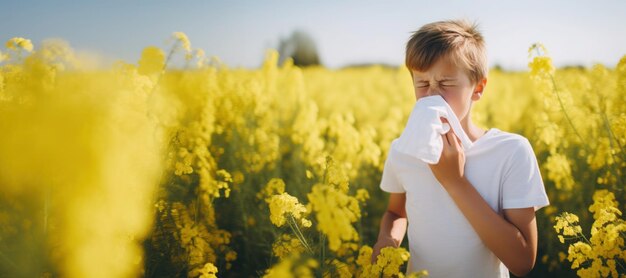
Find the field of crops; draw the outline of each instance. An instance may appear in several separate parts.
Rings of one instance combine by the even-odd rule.
[[[319,67],[298,68],[290,60],[277,66],[278,52],[270,50],[261,69],[232,69],[193,46],[184,33],[175,33],[169,49],[146,46],[139,61],[116,62],[110,69],[90,69],[65,41],[52,40],[36,45],[23,38],[11,38],[0,52],[0,277],[262,277],[357,277],[402,276],[409,256],[406,238],[401,247],[384,249],[374,266],[369,262],[388,195],[378,187],[391,140],[399,136],[415,101],[410,74],[404,66],[394,69],[376,66],[335,70]],[[612,68],[603,67],[554,69],[544,47],[538,44],[529,47],[529,71],[521,72],[490,71],[484,97],[473,107],[473,121],[483,128],[495,127],[527,137],[535,150],[551,205],[538,211],[539,251],[532,277],[626,277],[626,224],[622,215],[626,202],[626,55]],[[167,66],[174,57],[187,61],[181,69]]]

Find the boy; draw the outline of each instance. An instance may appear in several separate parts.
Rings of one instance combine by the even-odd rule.
[[[382,190],[390,193],[388,208],[382,217],[379,235],[372,258],[374,262],[381,248],[388,246],[399,247],[407,230],[411,257],[407,269],[407,274],[424,269],[429,272],[429,277],[509,277],[509,271],[517,276],[524,276],[534,268],[537,249],[537,233],[535,211],[549,204],[532,147],[526,137],[492,128],[486,131],[472,123],[470,114],[473,102],[480,100],[487,81],[487,62],[483,38],[476,26],[464,21],[452,20],[426,24],[412,35],[406,46],[406,63],[413,79],[416,99],[437,94],[441,95],[450,106],[459,120],[464,131],[474,144],[470,149],[464,151],[453,129],[442,135],[444,147],[438,164],[429,164],[394,150],[394,139],[385,163],[380,186]]]

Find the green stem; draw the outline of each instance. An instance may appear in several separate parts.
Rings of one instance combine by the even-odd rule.
[[[201,195],[200,190],[196,190],[196,205],[194,215],[194,225],[197,225],[198,223],[198,216],[200,212],[200,204],[201,200],[200,199]]]
[[[575,127],[569,115],[566,110],[558,92],[557,86],[553,75],[551,73],[550,76],[552,83],[553,87],[553,91],[557,97],[560,107],[564,114],[569,124],[572,128],[574,132],[579,139],[582,146],[586,149],[588,153],[592,153],[591,149],[585,144],[585,142],[582,137],[578,132],[578,131]]]
[[[327,184],[327,175],[328,169],[330,166],[329,158],[327,155],[326,159],[326,163],[324,172],[322,180],[324,184]]]
[[[310,254],[313,254],[313,252],[297,225],[293,216],[291,215],[289,215],[287,219],[290,226],[290,227],[296,236],[301,242],[305,247]]]
[[[152,87],[148,96],[148,103],[150,99],[154,97],[154,92],[156,89],[160,81],[162,76],[164,73],[168,63],[175,50],[177,49],[179,42],[177,40],[170,50],[168,54],[165,62],[162,68],[157,77],[157,79]],[[157,128],[155,128],[153,134],[153,139],[157,138],[156,137]],[[147,115],[150,119],[151,113],[150,109],[147,109]],[[159,119],[160,118],[155,116],[157,123],[162,124]],[[162,177],[159,179],[159,183],[161,181]]]
[[[609,166],[609,168],[613,173],[613,174],[618,180],[620,187],[615,187],[617,186],[613,185],[613,189],[616,190],[623,190],[621,185],[625,184],[623,183],[621,175],[618,173],[618,169],[616,169],[615,163],[617,163],[617,161],[616,156],[612,153],[613,147],[613,138],[611,134],[612,133],[610,127],[606,114],[602,113],[604,117],[603,117],[605,125],[607,129],[609,137],[610,150],[609,152],[611,156],[615,162]]]
[[[564,114],[569,124],[572,128],[579,139],[581,143],[588,153],[591,153],[591,151],[587,145],[585,145],[585,142],[582,137],[578,132],[574,125],[565,108],[558,92],[557,84],[556,83],[553,74],[549,74],[553,87],[553,93],[556,95],[559,102],[560,107]],[[538,56],[542,56],[542,55],[539,50],[539,47],[535,46],[535,50],[536,50]]]
[[[320,230],[320,234],[321,254],[321,270],[322,274],[324,273],[325,259],[325,245],[326,247],[325,240],[325,236]]]
[[[179,41],[176,41],[170,50],[166,58],[166,60],[158,76],[157,75],[157,79],[154,84],[149,95],[150,96],[152,96],[164,73],[167,66],[173,54],[178,47],[179,43]]]
[[[620,150],[622,155],[626,155],[626,152],[618,139],[613,132],[610,126],[610,123],[606,114],[607,113],[603,111],[602,114],[608,129],[609,135],[611,139],[611,137],[614,139],[618,146]],[[622,156],[622,161],[626,161],[626,158],[625,160]]]

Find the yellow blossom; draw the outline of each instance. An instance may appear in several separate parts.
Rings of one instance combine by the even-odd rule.
[[[369,193],[369,192],[365,189],[362,188],[357,190],[355,198],[361,202],[365,202],[370,198]]]
[[[163,69],[165,65],[165,53],[159,48],[154,46],[150,46],[145,48],[142,52],[139,62],[138,72],[141,74],[147,74],[160,73]]]
[[[178,152],[178,156],[180,160],[175,162],[175,174],[178,175],[189,174],[193,173],[193,169],[191,165],[193,164],[194,158],[193,154],[189,152],[186,148],[181,147]]]
[[[371,259],[373,251],[371,247],[363,245],[359,251],[359,255],[356,263],[359,267],[359,277],[378,277],[382,275],[384,277],[391,277],[397,275],[403,278],[404,274],[400,272],[400,267],[409,260],[410,256],[409,252],[405,248],[386,247],[382,248],[376,260],[375,264],[371,264]],[[423,275],[427,275],[427,270],[423,270],[415,273],[413,277],[420,277]]]
[[[191,45],[189,40],[186,34],[182,32],[174,32],[172,35],[175,40],[181,43],[186,52],[190,52],[191,50]]]
[[[301,260],[295,256],[291,256],[287,258],[282,260],[271,268],[267,270],[263,277],[266,278],[285,278],[298,277],[311,278],[315,277],[313,271],[315,269],[319,266],[318,262],[313,259],[309,259]]]
[[[569,213],[564,213],[556,218],[557,224],[554,226],[558,233],[562,229],[563,235],[572,238],[581,238],[585,241],[578,241],[573,243],[569,246],[567,259],[572,263],[571,268],[578,269],[577,274],[583,277],[591,276],[596,277],[606,277],[610,274],[616,276],[619,267],[621,271],[625,271],[623,264],[625,261],[626,257],[623,251],[624,247],[624,239],[622,235],[626,232],[626,222],[617,216],[621,216],[621,211],[617,208],[619,204],[614,198],[614,194],[604,189],[594,191],[593,197],[594,203],[589,206],[589,211],[594,213],[594,221],[591,228],[591,236],[588,240],[583,234],[578,224],[579,219],[576,215]],[[564,236],[558,235],[560,242],[564,242]]]
[[[571,169],[569,161],[565,155],[559,153],[555,153],[548,157],[547,161],[544,165],[548,172],[548,178],[554,181],[556,185],[557,189],[571,190],[573,186],[574,182],[571,176]]]
[[[263,189],[256,194],[257,199],[264,199],[268,204],[271,197],[272,196],[276,194],[280,194],[285,192],[285,184],[283,180],[279,178],[272,178]]]
[[[361,214],[357,199],[344,193],[344,191],[338,189],[333,186],[322,184],[317,184],[313,186],[311,193],[307,194],[312,209],[315,213],[318,225],[317,226],[318,230],[324,233],[328,238],[329,249],[335,251],[340,247],[342,241],[358,240],[358,234],[351,223],[356,222],[361,216]]]
[[[590,212],[594,213],[594,218],[598,219],[603,209],[608,210],[615,211],[616,214],[621,215],[621,213],[619,210],[615,210],[618,206],[618,202],[616,201],[613,193],[605,189],[600,190],[596,190],[593,195],[593,199],[594,203],[588,208]]]
[[[197,236],[198,234],[198,232],[195,227],[189,226],[191,225],[186,225],[186,226],[182,228],[180,232],[181,234],[181,243],[184,245],[190,244],[193,238]]]
[[[9,39],[6,43],[6,47],[9,49],[14,50],[18,50],[22,49],[28,51],[26,52],[31,52],[33,49],[33,45],[31,41],[31,40],[20,37],[16,37]]]
[[[274,195],[270,198],[269,202],[270,214],[270,219],[273,224],[279,227],[285,224],[286,219],[284,214],[289,214],[293,216],[297,220],[301,219],[303,214],[307,211],[304,205],[300,204],[297,198],[292,196],[285,192],[280,194]]]
[[[199,278],[217,278],[217,275],[218,271],[217,267],[210,263],[206,263],[200,272],[200,274]]]
[[[272,245],[273,255],[281,259],[284,259],[292,255],[296,254],[300,254],[304,252],[306,248],[302,244],[298,238],[286,234],[282,234]]]

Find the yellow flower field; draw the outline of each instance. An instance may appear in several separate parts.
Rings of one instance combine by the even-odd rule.
[[[229,68],[216,57],[206,57],[182,32],[173,33],[169,50],[147,45],[138,61],[120,61],[108,69],[91,70],[66,41],[50,40],[34,46],[28,38],[12,38],[0,52],[0,276],[27,277],[403,277],[410,254],[406,239],[400,248],[384,248],[374,265],[370,259],[388,197],[378,186],[391,141],[400,135],[415,100],[408,69],[376,66],[335,70],[319,67],[298,68],[290,60],[277,66],[278,52],[270,49],[260,69]],[[626,55],[612,69],[599,65],[588,68],[555,68],[544,46],[537,44],[529,47],[529,72],[491,71],[484,97],[474,105],[474,121],[484,128],[494,127],[526,136],[535,150],[551,205],[537,212],[539,251],[532,277],[626,277],[626,223],[622,214],[626,200]],[[174,56],[186,61],[184,69],[168,66]],[[427,276],[427,269],[410,277]]]

